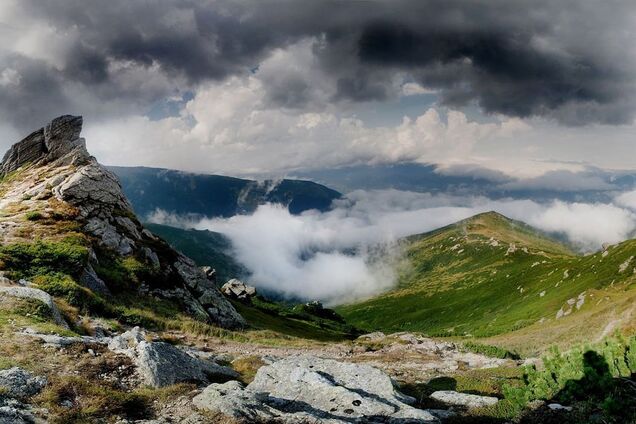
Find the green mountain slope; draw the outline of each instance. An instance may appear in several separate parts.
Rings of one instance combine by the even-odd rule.
[[[258,205],[269,202],[287,205],[291,214],[297,214],[310,209],[329,210],[333,200],[342,197],[340,193],[324,186],[310,181],[296,180],[266,181],[262,182],[225,176],[188,173],[174,170],[140,167],[119,167],[113,166],[108,168],[118,176],[125,194],[132,204],[136,213],[143,219],[158,209],[178,215],[194,215],[210,217],[228,217],[241,213],[248,213],[254,211]]]
[[[340,307],[338,311],[354,325],[369,330],[400,331],[422,331],[430,335],[449,336],[500,337],[491,339],[498,344],[505,344],[513,334],[525,331],[526,335],[518,339],[514,346],[545,345],[549,340],[532,340],[549,329],[563,327],[563,331],[555,331],[550,342],[576,339],[583,331],[590,340],[590,331],[601,333],[630,307],[629,302],[615,300],[632,299],[634,295],[636,240],[630,240],[593,255],[577,256],[565,246],[524,224],[491,212],[473,217],[430,233],[409,237],[403,241],[405,253],[397,287],[392,291],[360,303]],[[628,319],[619,326],[631,325]],[[587,322],[579,322],[585,316]],[[594,321],[594,330],[589,329]]]
[[[169,226],[149,223],[145,225],[150,231],[159,236],[169,243],[172,247],[194,260],[198,266],[210,266],[216,269],[217,280],[220,285],[232,278],[243,278],[250,273],[239,263],[234,259],[231,242],[227,237],[219,233],[207,230],[185,229],[177,228]]]

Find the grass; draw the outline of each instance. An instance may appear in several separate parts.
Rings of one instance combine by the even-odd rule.
[[[596,421],[606,423],[636,422],[636,382],[633,378],[636,374],[636,336],[627,338],[618,335],[595,344],[580,345],[562,354],[555,346],[544,358],[542,367],[526,366],[522,385],[503,386],[503,392],[507,400],[520,409],[526,406],[528,402],[536,400],[554,401],[575,406],[574,410],[564,422],[581,422],[580,419],[590,419],[594,416]]]
[[[513,406],[511,401],[504,399],[504,387],[520,387],[523,383],[523,370],[517,367],[501,367],[486,369],[475,369],[435,378],[425,383],[418,383],[404,384],[399,387],[401,391],[415,398],[417,402],[415,406],[422,408],[444,408],[448,407],[429,397],[433,392],[441,390],[451,390],[465,393],[497,397],[501,399],[495,406],[480,408],[462,412],[453,422],[473,422],[477,423],[500,422],[499,420],[510,420],[520,415],[520,409]]]
[[[43,218],[43,215],[38,211],[30,211],[25,214],[25,219],[29,221],[37,221]]]
[[[599,312],[602,316],[599,320],[607,323],[611,317],[602,300],[611,292],[630,297],[635,291],[633,265],[620,273],[620,268],[636,251],[636,239],[611,247],[606,255],[599,253],[587,256],[575,256],[567,247],[547,238],[529,227],[495,214],[485,214],[427,234],[410,237],[404,241],[406,256],[400,267],[397,287],[392,291],[362,302],[335,309],[352,324],[367,331],[381,330],[386,332],[417,331],[440,337],[490,337],[515,333],[529,327],[541,325],[544,329],[583,314]],[[575,339],[577,335],[591,336],[584,322],[579,319],[578,326],[567,336]],[[557,312],[561,309],[569,314],[557,319]],[[577,308],[578,296],[584,296],[584,303]],[[505,340],[500,343],[490,343],[506,347]],[[545,343],[536,350],[544,349],[549,343]]]
[[[511,352],[503,348],[496,346],[477,343],[471,341],[463,342],[461,346],[462,350],[480,354],[490,357],[502,359],[520,359],[520,355],[514,352]]]
[[[275,331],[289,336],[322,341],[340,341],[354,338],[359,334],[357,330],[345,323],[344,319],[331,310],[322,308],[315,310],[302,305],[289,306],[255,297],[250,305],[236,301],[232,302],[236,309],[248,322],[255,329]]]
[[[232,368],[240,374],[240,380],[245,384],[251,383],[254,379],[258,369],[265,365],[265,364],[259,356],[251,355],[247,356],[238,358],[231,363]]]

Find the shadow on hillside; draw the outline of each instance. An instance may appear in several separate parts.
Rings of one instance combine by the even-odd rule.
[[[630,378],[616,378],[612,376],[609,366],[604,357],[593,351],[588,351],[582,356],[584,376],[580,379],[567,381],[562,389],[550,400],[533,409],[527,410],[513,422],[520,424],[612,424],[636,423],[636,387],[635,374]],[[464,412],[443,422],[447,424],[498,424],[511,422],[509,413],[514,410],[510,401],[504,399],[496,406]],[[429,398],[431,393],[438,390],[457,390],[458,383],[454,378],[445,376],[430,380],[427,384],[409,385],[402,386],[403,392],[417,399],[417,407],[425,409],[445,409],[449,407]],[[572,409],[550,409],[547,405],[556,403]],[[474,391],[465,392],[480,395],[490,395]]]
[[[612,423],[636,423],[636,383],[633,375],[629,378],[613,377],[608,364],[604,358],[596,352],[589,350],[583,355],[584,376],[577,380],[569,380],[553,399],[549,401],[544,405],[523,415],[518,424],[568,424],[591,423],[607,424]],[[555,403],[571,406],[571,410],[551,410],[547,405]]]

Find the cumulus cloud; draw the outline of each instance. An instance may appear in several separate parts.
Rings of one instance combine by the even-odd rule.
[[[186,103],[183,117],[173,117],[155,121],[147,118],[135,117],[95,124],[87,128],[85,133],[89,149],[104,163],[126,165],[147,165],[235,174],[260,173],[274,173],[283,174],[291,170],[336,166],[353,163],[384,163],[397,161],[436,160],[450,157],[459,158],[469,156],[476,143],[485,139],[497,140],[528,129],[519,119],[502,117],[492,122],[482,123],[469,119],[463,112],[440,110],[431,107],[414,119],[406,117],[396,126],[372,126],[353,116],[335,111],[309,112],[295,108],[269,108],[267,100],[271,94],[266,84],[256,76],[231,78],[220,84],[212,84],[200,89],[196,97]]]
[[[613,204],[568,203],[560,201],[541,203],[529,200],[493,200],[482,197],[463,197],[391,190],[364,191],[359,190],[336,202],[332,211],[322,213],[310,211],[298,216],[291,215],[284,207],[277,205],[261,205],[252,215],[240,215],[225,219],[207,219],[193,221],[160,213],[155,214],[152,220],[175,225],[217,231],[225,234],[232,240],[237,258],[252,272],[250,282],[260,288],[296,299],[319,299],[331,304],[341,303],[373,295],[391,288],[396,282],[395,260],[400,256],[398,239],[410,235],[430,231],[482,212],[495,210],[511,218],[524,221],[544,231],[560,234],[585,252],[599,249],[603,242],[616,243],[629,237],[636,227],[636,217],[633,212]]]

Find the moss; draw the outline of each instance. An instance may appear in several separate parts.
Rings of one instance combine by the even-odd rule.
[[[25,219],[29,221],[37,221],[43,218],[43,215],[38,211],[30,211],[25,214]]]
[[[8,271],[12,277],[17,279],[21,278],[30,279],[36,276],[49,274],[60,273],[78,277],[88,257],[88,250],[85,246],[80,244],[74,239],[66,239],[61,241],[39,241],[32,243],[12,243],[0,247],[0,259],[4,266],[4,270]]]
[[[48,305],[36,299],[24,299],[15,309],[16,313],[23,316],[30,317],[35,320],[39,322],[46,322],[52,320],[52,312]]]
[[[110,289],[115,293],[124,293],[132,290],[136,290],[142,282],[151,282],[156,276],[158,279],[158,270],[151,266],[142,262],[133,256],[124,258],[107,253],[103,253],[100,257],[99,265],[95,266],[95,271],[107,284]]]
[[[54,273],[53,274],[39,275],[33,278],[33,283],[39,288],[54,296],[62,298],[68,302],[69,304],[78,308],[82,311],[100,315],[108,315],[110,310],[109,306],[105,303],[103,299],[88,289],[80,285],[69,276],[64,274]]]

